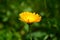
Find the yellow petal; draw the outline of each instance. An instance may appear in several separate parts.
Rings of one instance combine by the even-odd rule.
[[[23,21],[27,23],[39,22],[41,20],[41,16],[40,16],[37,14],[30,12],[23,12],[19,14],[19,18],[20,16],[19,20]]]

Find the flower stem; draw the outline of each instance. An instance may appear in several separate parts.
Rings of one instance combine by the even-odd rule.
[[[32,40],[31,29],[31,24],[29,24],[29,31],[30,35],[28,36],[30,36],[30,40]]]

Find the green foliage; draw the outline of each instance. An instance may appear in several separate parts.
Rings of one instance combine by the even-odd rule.
[[[31,36],[33,40],[60,40],[60,0],[0,0],[0,40],[31,40],[29,38],[31,37],[28,35],[33,35]],[[31,26],[31,33],[29,33],[29,27],[30,29],[29,25],[19,20],[19,13],[23,12],[24,11],[28,11],[35,12],[42,16],[42,18],[41,22],[37,23],[32,23]]]

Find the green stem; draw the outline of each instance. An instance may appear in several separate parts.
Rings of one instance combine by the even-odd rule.
[[[46,9],[47,7],[46,0],[44,0],[44,3]]]
[[[29,30],[30,36],[30,40],[32,40],[31,29],[31,24],[29,24]]]

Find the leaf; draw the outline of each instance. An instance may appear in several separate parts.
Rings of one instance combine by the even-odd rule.
[[[38,32],[31,33],[32,38],[33,37],[40,38],[48,34],[44,33],[46,32],[42,32],[38,31]],[[28,33],[27,38],[29,38],[30,34],[29,35]]]
[[[29,31],[29,26],[30,25],[26,24],[24,26],[25,31],[29,32],[27,31]]]

